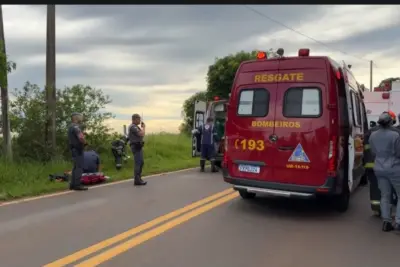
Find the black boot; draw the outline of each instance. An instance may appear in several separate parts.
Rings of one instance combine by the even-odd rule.
[[[387,232],[389,232],[393,230],[394,228],[391,222],[384,221],[382,227],[382,231]]]
[[[215,161],[211,161],[211,172],[212,172],[215,173],[213,172],[218,172],[218,170],[215,164]]]
[[[205,171],[205,160],[201,159],[200,162],[200,171],[203,172]]]
[[[134,185],[137,186],[142,186],[147,184],[147,182],[142,180],[140,176],[136,176],[138,177],[135,177],[134,181]]]

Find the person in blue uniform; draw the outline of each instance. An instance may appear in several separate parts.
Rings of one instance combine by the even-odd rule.
[[[200,169],[203,173],[205,169],[205,164],[206,160],[209,160],[211,164],[211,171],[216,173],[217,169],[215,163],[215,145],[214,145],[217,140],[217,131],[214,125],[214,121],[212,117],[208,117],[205,124],[192,131],[192,133],[201,136],[201,148]]]
[[[100,158],[98,154],[91,148],[89,149],[87,149],[84,153],[84,158],[83,173],[95,173],[99,172],[100,166]]]
[[[142,179],[142,172],[144,164],[143,150],[144,142],[144,137],[146,133],[146,125],[142,122],[139,114],[132,114],[132,123],[129,127],[128,133],[129,141],[134,159],[134,186],[142,186],[148,183]]]
[[[86,187],[81,185],[81,179],[83,171],[84,163],[84,148],[86,144],[85,138],[81,129],[81,125],[83,118],[82,114],[76,112],[71,115],[71,123],[68,129],[68,138],[69,148],[72,154],[73,166],[72,174],[70,182],[70,190],[83,191],[89,189]]]
[[[400,192],[400,133],[393,125],[394,118],[390,112],[385,112],[380,115],[378,122],[379,128],[371,133],[369,140],[370,147],[374,160],[373,170],[376,176],[381,194],[380,204],[381,210],[381,216],[383,220],[382,230],[386,232],[395,230],[400,234],[400,205],[397,206],[395,221],[395,225],[392,224],[391,209],[394,191],[398,196]]]

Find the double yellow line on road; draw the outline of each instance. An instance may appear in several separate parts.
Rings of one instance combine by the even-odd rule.
[[[87,256],[95,253],[103,249],[111,246],[128,238],[128,240],[86,260],[74,266],[77,267],[90,267],[97,266],[102,263],[109,260],[122,253],[173,228],[193,218],[206,212],[231,200],[238,197],[238,193],[233,191],[233,189],[228,189],[198,201],[162,216],[115,236],[100,242],[87,248],[83,249],[65,257],[48,264],[42,267],[62,267],[82,259]],[[144,233],[137,235],[142,232]]]

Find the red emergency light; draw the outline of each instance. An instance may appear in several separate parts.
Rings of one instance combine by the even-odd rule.
[[[261,51],[257,52],[257,56],[256,54],[257,59],[266,59],[267,57],[267,56],[266,52]]]
[[[337,70],[336,73],[336,77],[339,81],[341,79],[341,75],[340,70]]]
[[[389,99],[390,97],[390,93],[384,92],[386,93],[382,93],[382,99]]]
[[[304,57],[309,56],[310,52],[310,49],[299,49],[298,54],[299,57]]]
[[[215,96],[214,99],[214,101],[218,101],[220,98],[217,96]]]

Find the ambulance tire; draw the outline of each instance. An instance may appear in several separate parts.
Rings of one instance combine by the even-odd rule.
[[[334,197],[333,202],[333,203],[335,210],[341,213],[343,213],[347,211],[349,207],[350,197],[350,192],[348,188],[347,183],[344,183],[343,186],[342,192],[338,195]]]
[[[248,192],[245,190],[238,190],[239,193],[242,199],[253,199],[257,196],[255,195],[257,194]]]

